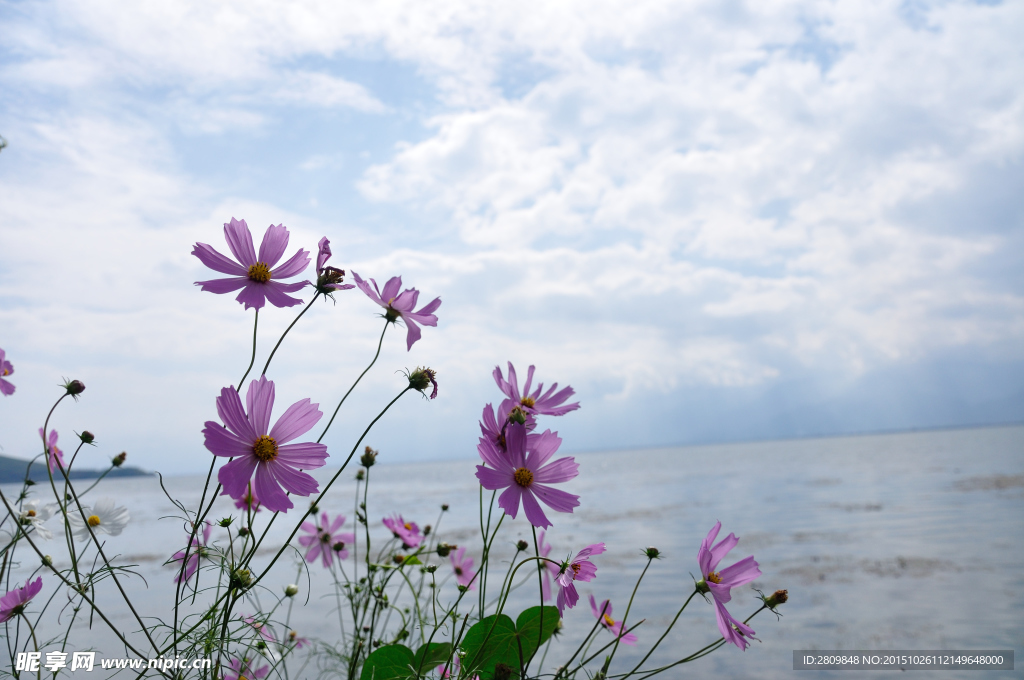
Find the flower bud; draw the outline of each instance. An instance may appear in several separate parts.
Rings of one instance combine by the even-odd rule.
[[[246,589],[252,582],[251,572],[247,569],[237,569],[232,572],[229,584],[231,588],[240,589]]]
[[[75,397],[77,400],[77,395],[81,394],[85,390],[85,386],[80,380],[73,380],[62,385],[66,390],[66,394]]]
[[[508,421],[517,423],[522,425],[526,423],[526,414],[519,406],[515,406],[511,411],[508,416]]]
[[[513,670],[511,666],[500,662],[496,664],[493,676],[494,680],[509,680],[512,676]]]
[[[250,533],[249,529],[245,527],[241,527],[238,531],[238,535],[241,537],[245,537],[246,536]]]
[[[338,541],[332,545],[332,549],[336,552],[340,552],[344,550],[346,545],[343,541]]]
[[[362,481],[365,477],[365,473],[363,469],[359,469],[356,473],[356,477],[355,477],[357,481]]]
[[[115,467],[119,467],[123,465],[125,461],[127,456],[126,452],[122,452],[116,456],[112,460],[112,465]]]
[[[516,545],[518,551],[523,551],[527,550],[529,546],[528,545],[527,541],[523,540],[519,540]]]
[[[219,520],[218,525],[223,528],[227,528],[231,525],[233,521],[233,517],[228,516]]]
[[[319,511],[319,509],[317,505],[316,500],[314,500],[310,502],[310,511],[309,511],[311,514],[315,513]]]
[[[94,436],[91,432],[87,431],[83,431],[79,436],[80,440],[85,444],[92,444],[95,440]]]
[[[430,399],[436,398],[438,390],[438,385],[436,379],[436,372],[429,368],[423,367],[419,367],[408,375],[409,383],[410,388],[417,390],[423,393],[429,385],[433,385],[433,390],[430,395]]]
[[[779,605],[788,602],[788,590],[776,590],[773,594],[763,599],[765,605],[772,609]]]
[[[261,650],[266,648],[266,643],[262,640],[258,640],[255,645],[257,649],[261,649]]]
[[[451,551],[458,547],[455,545],[450,545],[444,541],[437,546],[437,553],[439,557],[447,557]]]
[[[441,506],[441,510],[444,512],[448,511],[449,509],[449,505],[447,504],[442,504]]]
[[[284,592],[287,597],[294,597],[299,591],[297,584],[289,584],[285,587]]]
[[[368,468],[374,465],[379,452],[373,449],[369,446],[366,446],[363,454],[360,459],[360,463],[363,467]]]
[[[643,550],[644,555],[650,559],[658,559],[660,555],[660,551],[655,547],[651,546],[644,549]]]
[[[48,555],[44,555],[41,559],[42,565],[48,567],[52,567],[53,562],[53,558]]]
[[[431,525],[426,525],[423,529],[423,535],[424,537],[429,536],[432,530],[432,529]]]
[[[393,556],[393,561],[397,564],[401,564],[405,561],[405,556],[398,554],[397,554]]]
[[[437,565],[429,564],[424,567],[424,570],[428,573],[433,573],[437,570]]]

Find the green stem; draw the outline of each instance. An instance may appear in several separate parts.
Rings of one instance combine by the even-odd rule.
[[[386,322],[380,337],[375,355],[373,359],[370,363],[363,371],[345,394],[340,401],[321,435],[316,441],[320,443],[333,423],[342,405],[347,398],[365,375],[375,363],[379,356],[381,349],[384,335],[391,322]]]
[[[686,600],[675,616],[670,624],[655,644],[634,668],[623,677],[628,677],[638,670],[658,647],[675,625],[679,617],[691,601],[698,591],[695,589]]]
[[[286,329],[275,345],[261,373],[261,376],[265,375],[274,356],[277,350],[290,330],[320,296],[315,293],[312,299]]]
[[[606,660],[601,670],[606,674],[612,660],[616,653],[620,642],[625,633],[626,622],[638,588],[654,558],[648,557],[648,561],[636,583],[633,590],[620,626],[620,635],[616,637],[614,646],[612,652]]]
[[[252,368],[254,364],[256,352],[257,338],[258,320],[259,308],[255,308],[255,316],[253,336],[253,346],[250,364],[245,373],[238,383],[239,387],[235,390],[239,392],[241,387]]]

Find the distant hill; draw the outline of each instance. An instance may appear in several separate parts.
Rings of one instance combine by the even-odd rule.
[[[29,461],[22,459],[4,456],[0,456],[0,484],[16,484],[23,482]],[[106,478],[146,476],[151,474],[140,469],[129,467],[121,467],[113,470],[107,474]],[[32,467],[31,474],[31,479],[37,483],[50,480],[44,462],[41,457]],[[104,470],[92,469],[79,469],[75,466],[71,473],[71,479],[95,479],[102,474]],[[59,478],[59,471],[54,479]]]

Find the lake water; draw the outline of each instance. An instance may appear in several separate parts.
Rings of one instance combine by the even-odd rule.
[[[653,544],[662,552],[638,590],[629,621],[644,619],[637,651],[620,648],[612,670],[624,670],[657,638],[691,590],[699,543],[717,519],[741,540],[724,565],[753,553],[764,575],[752,585],[765,591],[788,588],[790,601],[781,607],[782,620],[765,611],[751,622],[760,640],[744,653],[731,646],[661,677],[818,678],[896,677],[887,671],[793,671],[792,652],[796,649],[898,650],[1015,649],[1018,671],[985,671],[984,678],[1020,678],[1024,639],[1024,426],[577,454],[581,475],[562,487],[582,497],[575,515],[549,514],[555,525],[548,535],[556,558],[590,543],[605,542],[609,551],[596,559],[598,579],[580,587],[581,605],[566,614],[563,642],[549,653],[546,666],[555,667],[594,623],[586,597],[611,598],[619,619],[645,561],[639,549]],[[440,526],[442,538],[480,553],[474,460],[373,467],[368,510],[375,533],[386,536],[379,518],[396,511],[421,524],[436,524],[440,504],[451,505]],[[126,583],[142,614],[169,617],[172,569],[161,564],[184,543],[180,520],[160,519],[173,511],[153,478],[104,481],[90,497],[112,496],[132,513],[132,522],[121,536],[107,538],[107,550],[136,567],[150,587],[137,578]],[[696,597],[649,663],[670,663],[718,638],[712,606]],[[309,604],[295,607],[289,625],[301,635],[332,641],[338,637],[335,603],[316,564]],[[345,470],[322,509],[346,514],[352,526],[354,469]],[[115,656],[118,652],[99,622],[89,632],[86,619],[75,621],[72,639]],[[495,545],[500,560],[519,538],[532,539],[524,516],[506,521]],[[178,477],[165,480],[169,491],[191,508],[199,501],[202,477]],[[263,583],[276,590],[296,580],[296,561],[284,558]],[[753,589],[734,589],[730,611],[741,620],[758,606]],[[512,612],[536,595],[533,583],[513,595]],[[134,623],[124,610],[111,607],[112,618],[131,631]],[[216,518],[235,512],[227,501],[214,509]],[[945,671],[942,678],[977,677],[973,672]],[[262,550],[254,565],[258,573],[271,554]],[[43,544],[61,562],[58,540]],[[36,562],[22,553],[22,575]],[[283,540],[285,521],[268,539]],[[434,556],[441,574],[448,564]],[[491,582],[504,572],[499,563]]]

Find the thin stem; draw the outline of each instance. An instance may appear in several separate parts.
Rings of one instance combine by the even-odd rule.
[[[614,646],[612,652],[606,660],[601,670],[606,674],[612,660],[625,633],[621,631],[625,630],[627,619],[638,588],[654,558],[648,557],[648,561],[643,570],[635,585],[620,626],[620,635],[616,637]]]
[[[373,359],[367,367],[363,371],[345,394],[340,401],[321,435],[316,441],[320,443],[331,426],[343,403],[365,375],[375,363],[379,356],[381,349],[384,335],[391,322],[386,322],[378,343],[377,349]]]
[[[277,342],[269,356],[267,361],[261,373],[261,376],[265,375],[274,356],[277,350],[290,330],[312,305],[317,300],[319,295],[315,293],[312,299],[286,329]]]
[[[259,308],[255,308],[255,315],[253,337],[253,346],[250,364],[245,373],[238,383],[239,387],[236,391],[239,391],[241,387],[252,368],[254,364],[256,352],[258,322]]]
[[[679,610],[669,625],[656,643],[633,669],[624,677],[628,677],[637,671],[653,653],[673,628],[679,617],[691,601],[698,591],[695,589],[690,595]]]

